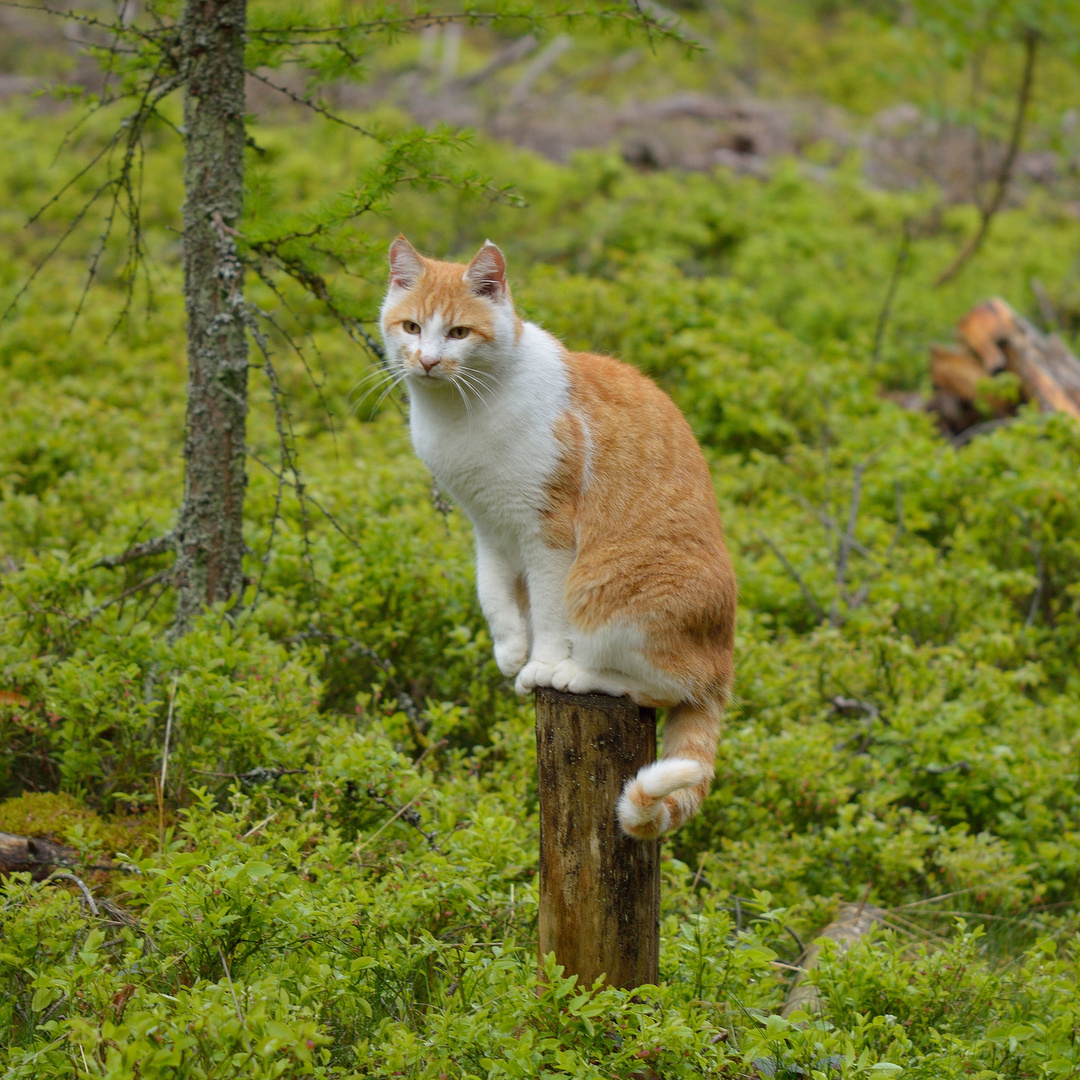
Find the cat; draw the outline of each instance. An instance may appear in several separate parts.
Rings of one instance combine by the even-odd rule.
[[[736,585],[707,464],[685,419],[668,396],[632,366],[605,356],[572,352],[539,326],[519,318],[511,297],[503,254],[489,240],[467,266],[424,258],[400,235],[389,248],[390,277],[380,319],[389,368],[408,388],[413,446],[442,489],[462,507],[475,528],[478,599],[491,631],[497,665],[522,695],[547,686],[567,692],[627,696],[642,706],[667,707],[663,757],[629,779],[615,809],[622,828],[630,836],[648,840],[679,826],[698,811],[712,783],[721,717],[732,686]]]

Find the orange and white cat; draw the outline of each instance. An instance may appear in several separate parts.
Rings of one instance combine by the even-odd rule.
[[[438,483],[465,510],[476,532],[478,598],[491,631],[497,665],[523,695],[540,686],[576,693],[598,692],[668,709],[662,758],[628,781],[616,809],[625,832],[643,840],[677,827],[698,811],[712,781],[721,714],[732,684],[736,586],[708,469],[699,447],[678,408],[657,386],[630,366],[605,356],[571,352],[540,326],[519,319],[511,299],[502,252],[488,241],[468,265],[426,259],[401,236],[390,247],[390,283],[380,316],[390,369],[409,387],[412,444]]]

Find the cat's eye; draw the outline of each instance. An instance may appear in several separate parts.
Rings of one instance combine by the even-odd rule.
[[[419,335],[422,329],[418,323],[411,321],[403,321],[401,325],[405,333],[412,335]]]
[[[464,339],[471,333],[471,329],[469,327],[461,326],[455,326],[449,330],[448,337],[455,339]]]

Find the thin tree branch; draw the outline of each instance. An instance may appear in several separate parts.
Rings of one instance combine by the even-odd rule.
[[[362,545],[338,522],[335,516],[331,513],[308,492],[305,487],[304,496],[329,521],[333,528],[337,531],[358,551],[363,551]],[[252,451],[248,449],[248,455],[265,469],[283,485],[295,488],[295,484]]]
[[[54,871],[44,882],[51,883],[58,879],[62,879],[70,881],[77,885],[81,892],[86,905],[96,918],[100,913],[96,901],[86,884],[78,877],[69,871]]]
[[[896,529],[877,572],[869,576],[862,584],[848,603],[849,611],[860,607],[865,600],[873,583],[880,578],[905,531],[902,485],[899,480],[895,480],[895,493],[897,520]]]
[[[1030,627],[1034,624],[1039,612],[1044,594],[1046,577],[1040,542],[1033,538],[1031,544],[1036,564],[1037,582],[1025,622],[1025,627]]]
[[[879,313],[875,329],[871,361],[872,367],[879,362],[886,327],[890,316],[896,292],[901,281],[910,253],[911,237],[911,223],[909,219],[905,219],[902,226],[900,243],[882,306]]]
[[[981,129],[978,122],[977,113],[981,103],[983,86],[983,67],[987,47],[983,45],[976,49],[972,59],[972,74],[969,107],[972,117],[972,134],[973,138],[972,155],[973,174],[972,181],[972,199],[981,212],[984,208],[983,195],[983,185],[985,177],[985,149]]]
[[[64,8],[55,8],[45,4],[25,4],[7,0],[0,0],[0,7],[4,7],[58,16],[68,22],[76,22],[86,26],[107,31],[111,34],[122,33],[141,38],[156,45],[160,44],[157,34],[139,29],[132,25],[125,25],[115,22],[108,22]]]
[[[161,536],[133,545],[120,554],[103,557],[92,564],[91,569],[104,568],[115,568],[140,559],[164,553],[172,549],[174,535],[171,530]]]
[[[799,573],[775,544],[762,530],[758,529],[758,534],[767,545],[799,587],[812,610],[818,622],[826,621],[826,614]]]
[[[171,691],[170,689],[166,725],[163,743],[162,762],[159,784],[159,789],[163,798],[165,791],[173,717],[179,676],[175,675]]]
[[[84,615],[76,618],[71,623],[72,627],[91,621],[108,608],[165,579],[171,577],[173,570],[171,567],[146,578],[114,597],[97,605]]]
[[[370,138],[377,138],[376,134],[372,131],[355,124],[332,112],[317,102],[296,93],[285,86],[273,82],[253,69],[245,69],[249,76],[287,97],[295,103],[304,106],[331,121],[351,129]]]
[[[836,590],[830,610],[829,623],[834,626],[839,625],[839,601],[844,592],[848,560],[856,526],[861,498],[862,478],[866,463],[859,463],[854,468],[853,485],[846,530],[842,532],[839,540],[835,580]]]
[[[796,493],[797,500],[807,509],[816,516],[822,525],[830,532],[841,533],[841,529],[835,520],[824,510],[817,507],[808,499],[800,493]],[[849,542],[854,551],[871,562],[877,562],[873,553],[863,544],[854,537],[849,536]]]
[[[976,232],[945,271],[935,280],[935,287],[940,287],[955,277],[963,267],[980,249],[990,228],[992,221],[1004,202],[1023,134],[1032,88],[1038,48],[1039,34],[1035,29],[1027,29],[1024,38],[1025,55],[1023,71],[1017,97],[1017,104],[1010,139],[1005,157],[996,177],[994,193],[987,204],[980,208],[980,223]]]
[[[312,385],[316,390],[321,405],[330,424],[331,435],[336,444],[336,428],[333,414],[323,392],[323,385],[318,382],[303,350],[298,341],[268,312],[264,312],[263,316],[277,332],[282,335],[301,361]],[[287,298],[278,287],[276,282],[267,274],[261,265],[256,264],[252,267],[258,277],[281,303],[291,317],[303,326],[301,317],[292,307]],[[307,335],[316,354],[321,361],[322,355],[310,329]]]
[[[506,20],[523,21],[531,25],[540,26],[542,19],[500,12],[471,10],[462,12],[430,13],[319,26],[293,26],[254,28],[248,30],[249,37],[258,38],[271,35],[287,35],[314,36],[382,30],[396,31],[444,26],[455,23],[480,24]],[[677,25],[678,17],[660,18],[634,3],[623,7],[610,7],[592,11],[584,9],[559,12],[558,17],[563,22],[585,19],[622,21],[642,25],[648,31],[658,31],[662,35],[693,48],[703,48],[698,41],[685,35]]]

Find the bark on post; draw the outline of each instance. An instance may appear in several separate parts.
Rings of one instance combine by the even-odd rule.
[[[243,586],[243,505],[246,482],[247,351],[241,269],[233,238],[242,213],[244,173],[244,51],[247,0],[186,0],[181,25],[182,51],[186,68],[184,111],[186,136],[183,250],[189,369],[185,451],[185,492],[173,537],[176,553],[177,615],[174,633],[183,633],[205,605],[239,596]]]
[[[614,810],[625,781],[656,758],[656,710],[640,708],[628,700],[594,694],[572,695],[541,688],[536,694],[537,738],[541,827],[539,939],[540,956],[553,952],[567,974],[578,974],[580,986],[588,986],[603,973],[609,985],[627,988],[658,981],[660,876],[659,871],[659,841],[641,842],[622,835]]]

